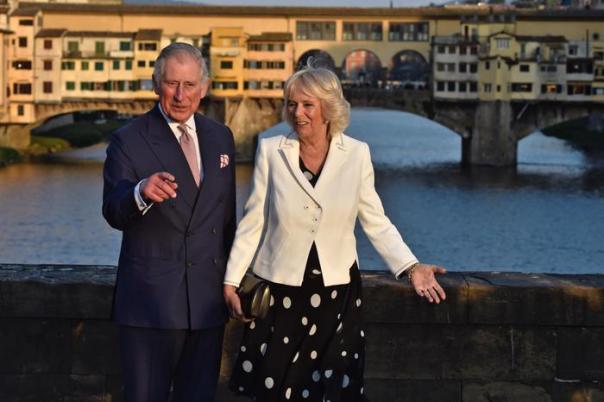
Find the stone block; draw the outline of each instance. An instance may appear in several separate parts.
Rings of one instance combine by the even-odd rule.
[[[71,374],[91,374],[120,375],[119,351],[117,336],[117,326],[111,321],[80,320],[73,321],[71,329],[71,341],[72,355]]]
[[[579,328],[560,328],[558,331],[558,359],[557,366],[558,368],[557,377],[566,380],[581,380],[585,381],[592,380],[604,381],[604,328],[588,327],[583,327]]]
[[[462,392],[463,394],[462,402],[552,402],[551,397],[543,385],[531,385],[515,382],[493,382],[484,384],[480,383],[464,383]]]
[[[441,402],[445,401],[450,402],[461,402],[461,382],[444,380],[430,380],[414,381],[396,380],[373,378],[365,378],[365,392],[370,401],[381,402]]]
[[[26,374],[24,375],[0,375],[0,400],[3,402],[113,402],[105,392],[105,376],[86,376],[51,374]]]
[[[0,362],[0,374],[24,374],[39,373],[70,374],[72,358],[72,335],[73,321],[68,320],[26,319],[0,319]]]
[[[468,302],[469,322],[484,324],[566,325],[601,325],[604,321],[604,278],[599,275],[560,275],[484,272],[473,272],[465,275],[468,285]]]
[[[556,340],[553,330],[540,329],[486,326],[476,327],[432,325],[408,325],[372,324],[367,327],[366,334],[367,375],[371,377],[405,379],[514,379],[549,380],[555,376],[556,350]]]
[[[576,383],[562,382],[555,382],[552,387],[552,402],[604,402],[604,386],[602,383],[594,382],[589,383],[583,382]]]
[[[365,322],[388,323],[433,323],[454,324],[465,323],[467,319],[467,298],[466,285],[462,275],[458,273],[452,273],[438,278],[447,295],[447,299],[438,305],[429,303],[425,299],[418,297],[412,287],[406,279],[397,281],[386,273],[372,273],[364,272],[363,277],[363,298],[365,302],[363,309],[364,318]]]

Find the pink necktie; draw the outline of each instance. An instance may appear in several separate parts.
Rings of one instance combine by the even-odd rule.
[[[180,138],[180,144],[182,149],[190,168],[197,186],[199,186],[200,182],[200,169],[198,165],[195,147],[195,144],[188,132],[186,125],[182,124],[177,127],[182,134]]]

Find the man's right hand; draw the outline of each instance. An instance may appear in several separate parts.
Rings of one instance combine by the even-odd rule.
[[[140,193],[143,198],[143,200],[155,203],[160,203],[171,198],[177,198],[176,190],[178,186],[173,175],[167,172],[159,172],[150,176],[142,181],[140,187]]]

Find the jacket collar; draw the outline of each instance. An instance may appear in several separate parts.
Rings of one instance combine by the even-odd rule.
[[[333,180],[338,178],[339,170],[340,166],[346,161],[347,151],[346,139],[344,133],[338,133],[333,136],[330,142],[328,153],[320,176],[314,188],[303,174],[299,166],[300,144],[297,133],[292,132],[286,136],[283,136],[280,143],[279,148],[288,166],[290,172],[297,182],[308,195],[320,206],[329,187],[329,183]]]

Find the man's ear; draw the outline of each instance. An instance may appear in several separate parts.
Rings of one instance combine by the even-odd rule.
[[[157,86],[156,81],[153,76],[151,77],[153,88],[154,93],[159,96],[160,94],[160,88]]]
[[[212,79],[208,78],[201,84],[202,88],[201,91],[201,95],[200,99],[202,99],[207,95],[211,81],[211,80]]]

